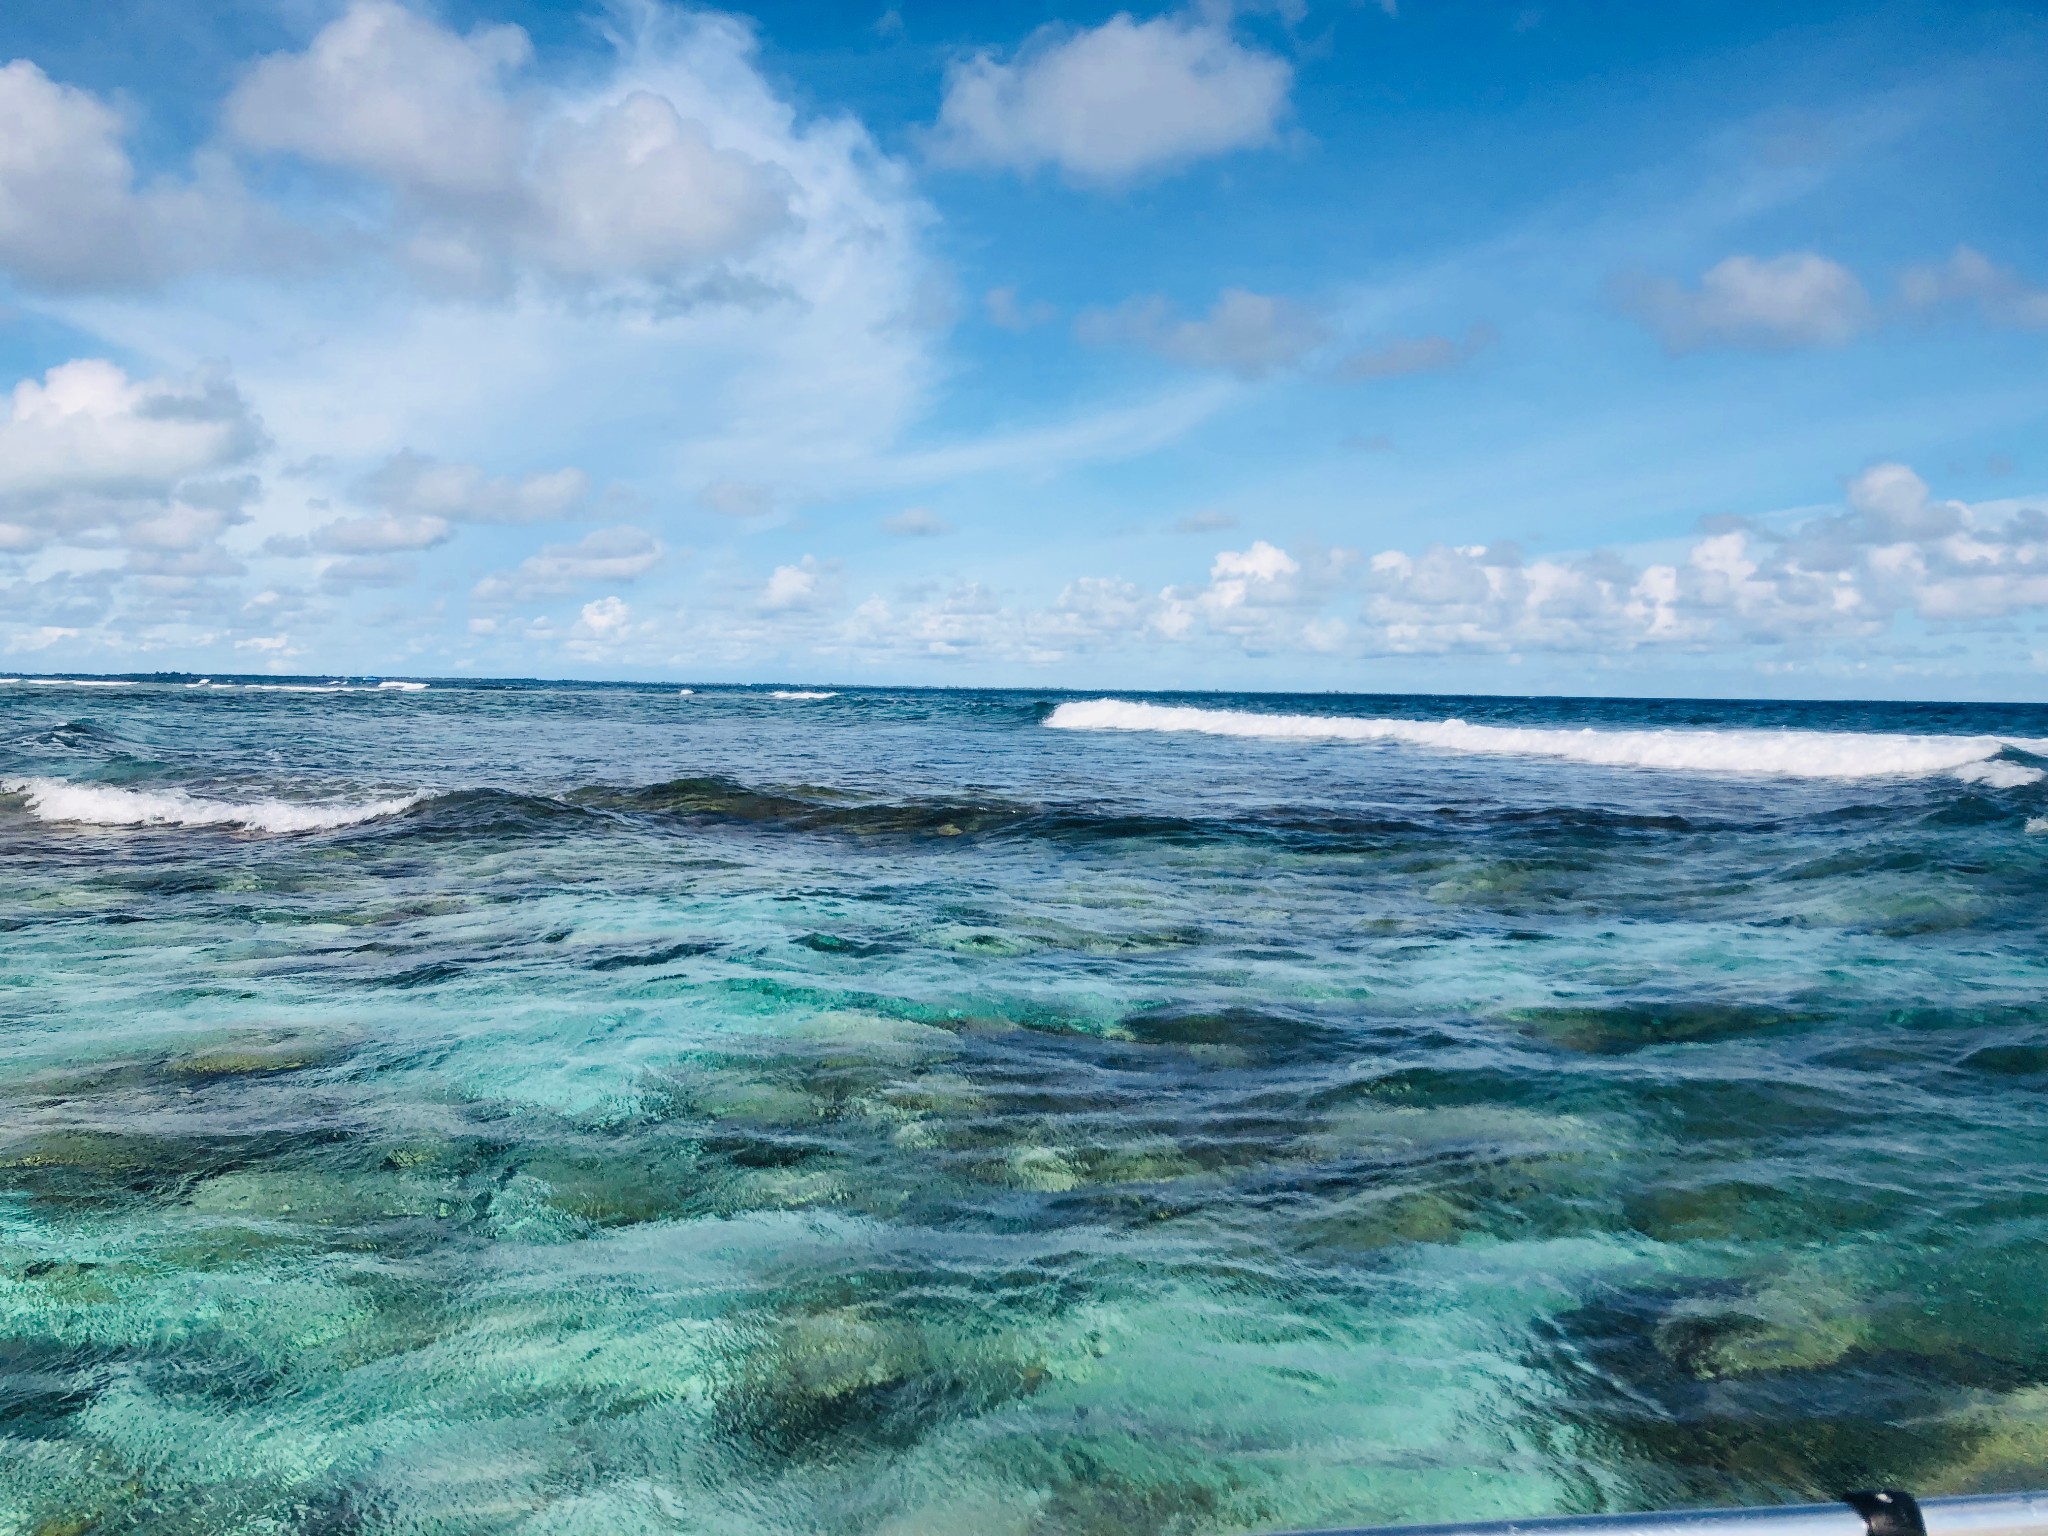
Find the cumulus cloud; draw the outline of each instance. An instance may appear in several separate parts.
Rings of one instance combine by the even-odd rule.
[[[433,516],[383,514],[336,520],[316,530],[310,541],[314,548],[343,554],[358,555],[424,550],[446,542],[453,531],[445,519]]]
[[[410,227],[403,251],[415,266],[445,282],[486,288],[506,282],[520,265],[572,284],[621,282],[666,290],[720,259],[744,253],[791,219],[791,180],[785,171],[716,138],[711,125],[659,91],[629,87],[584,102],[547,104],[515,87],[532,47],[521,28],[502,24],[459,34],[388,0],[357,0],[300,52],[270,55],[251,70],[226,103],[228,129],[243,145],[380,181],[394,189]],[[727,28],[740,49],[749,45],[734,21],[706,16],[700,26]]]
[[[654,505],[684,504],[704,481],[739,515],[905,477],[890,463],[937,375],[923,234],[932,218],[908,176],[852,117],[799,109],[759,70],[751,25],[726,13],[634,1],[603,10],[603,43],[569,71],[535,69],[524,33],[376,0],[336,0],[295,48],[249,64],[218,115],[220,138],[167,181],[119,111],[24,64],[0,69],[0,271],[20,304],[64,325],[97,327],[112,356],[235,357],[303,497],[292,505],[257,491],[223,502],[210,487],[255,464],[255,412],[223,381],[223,400],[148,400],[12,439],[1,464],[0,552],[9,554],[0,636],[39,627],[78,631],[84,645],[153,645],[179,622],[192,643],[242,631],[223,538],[255,518],[265,552],[320,560],[294,635],[329,624],[353,646],[398,642],[334,596],[409,577],[405,557],[475,523],[542,525],[594,511],[586,450]],[[565,541],[484,578],[485,596],[556,592],[653,568],[660,546],[639,534],[589,548]],[[80,305],[36,290],[133,287],[232,264],[243,270],[196,301],[183,292]],[[31,473],[70,438],[82,444],[39,491]],[[239,417],[249,430],[238,443],[204,446]],[[191,445],[151,465],[149,444]],[[234,165],[263,168],[238,190]]]
[[[1986,319],[1995,324],[2034,329],[2048,327],[2048,289],[2028,284],[2015,270],[1998,265],[1970,246],[1959,246],[1945,262],[1919,265],[1906,270],[1900,281],[1900,298],[1911,309],[1930,310],[1959,305],[1974,305]]]
[[[207,259],[235,241],[246,212],[239,190],[218,163],[208,162],[204,179],[183,183],[164,178],[140,187],[123,141],[125,125],[117,112],[87,92],[52,81],[32,61],[17,60],[0,67],[0,267],[34,288],[62,291],[151,284]]]
[[[1295,366],[1329,339],[1329,325],[1318,312],[1286,299],[1234,288],[1224,290],[1204,318],[1179,318],[1167,300],[1156,296],[1132,301],[1115,309],[1091,311],[1078,319],[1075,332],[1082,341],[1096,344],[1121,343],[1137,346],[1185,367],[1224,369],[1251,380]]]
[[[759,593],[758,606],[765,611],[781,611],[809,608],[821,597],[820,570],[817,560],[806,555],[799,563],[779,565],[775,568]]]
[[[1940,538],[1957,532],[1967,517],[1967,509],[1959,502],[1935,502],[1925,481],[1908,466],[1898,463],[1880,463],[1862,472],[1848,482],[1846,499],[1849,507],[1859,514],[1872,537],[1885,541]]]
[[[789,178],[776,169],[714,142],[704,123],[684,119],[669,100],[640,90],[585,117],[552,124],[539,144],[531,186],[536,222],[533,245],[545,264],[561,275],[595,278],[620,275],[658,282],[702,263],[747,250],[791,218]]]
[[[438,192],[487,200],[502,193],[518,173],[524,127],[521,114],[504,95],[504,76],[530,61],[531,42],[516,25],[486,26],[462,37],[388,0],[359,0],[315,37],[303,53],[276,53],[256,63],[229,98],[224,113],[229,130],[243,142],[258,149],[293,152],[310,160],[379,176],[413,192]]]
[[[645,531],[627,524],[593,531],[575,544],[547,545],[512,570],[485,577],[472,591],[479,600],[505,600],[559,593],[598,582],[630,581],[650,571],[664,554],[661,542]]]
[[[1364,614],[1386,649],[1403,652],[1546,650],[1609,652],[1665,643],[1700,649],[1752,644],[1811,644],[1882,634],[1903,616],[1949,625],[1994,622],[2023,609],[2048,607],[2048,515],[2036,509],[1987,512],[1933,499],[1925,482],[1906,465],[1880,464],[1851,479],[1844,511],[1779,531],[1741,525],[1694,540],[1677,559],[1638,562],[1609,551],[1571,558],[1527,559],[1513,546],[1435,546],[1416,555],[1389,550],[1370,561]]]
[[[221,373],[206,373],[182,379],[134,380],[112,362],[84,358],[15,385],[0,425],[0,548],[28,549],[56,540],[90,537],[126,528],[193,527],[210,517],[216,529],[236,515],[250,488],[246,480],[208,481],[253,456],[264,444],[262,428],[233,384]],[[182,500],[186,511],[174,515],[174,505]]]
[[[1049,604],[1012,603],[974,582],[910,599],[867,598],[842,622],[832,643],[854,653],[1047,663],[1088,655],[1126,655],[1145,644],[1224,648],[1251,655],[1282,653],[1370,656],[1543,653],[1605,658],[1661,650],[1722,654],[1753,647],[1795,652],[1867,646],[1905,623],[1951,628],[1995,626],[2021,613],[2048,611],[2048,510],[1940,502],[1907,466],[1881,463],[1850,480],[1842,510],[1783,527],[1725,526],[1649,558],[1618,550],[1531,557],[1510,543],[1429,546],[1374,554],[1253,541],[1214,555],[1205,581],[1148,589],[1115,577],[1076,578]]]
[[[612,653],[618,645],[650,626],[636,623],[630,605],[617,595],[609,595],[585,603],[580,608],[577,619],[564,638],[565,647],[574,655],[586,660],[599,660]]]
[[[1772,350],[1842,345],[1869,328],[1874,314],[1861,282],[1841,264],[1813,252],[1797,252],[1766,259],[1745,255],[1730,256],[1709,269],[1694,290],[1663,280],[1621,285],[1616,296],[1674,353],[1719,346]]]
[[[520,477],[491,476],[478,466],[439,462],[407,449],[390,457],[353,487],[358,500],[402,516],[480,523],[525,524],[556,520],[573,513],[589,493],[589,479],[580,469],[567,468]]]
[[[1197,159],[1274,142],[1288,102],[1293,70],[1286,61],[1238,42],[1224,22],[1204,15],[1164,16],[1142,21],[1120,13],[1098,27],[1078,32],[1052,27],[1039,30],[1007,63],[984,51],[951,67],[932,145],[935,157],[947,163],[1029,170],[1052,165],[1079,182],[1114,185]]]

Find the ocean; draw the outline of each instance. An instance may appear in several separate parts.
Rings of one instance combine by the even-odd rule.
[[[1805,1499],[1883,1483],[1927,1494],[2048,1485],[2048,707],[2023,707],[542,684],[0,681],[0,1532],[1137,1536]]]

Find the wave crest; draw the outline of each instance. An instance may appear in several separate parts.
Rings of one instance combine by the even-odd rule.
[[[359,802],[300,802],[269,798],[241,801],[205,799],[180,790],[135,790],[49,778],[32,777],[0,780],[0,791],[20,797],[34,816],[43,821],[104,826],[233,827],[274,834],[327,831],[399,813],[418,803],[420,796],[410,796]]]
[[[1044,721],[1055,729],[1184,732],[1274,740],[1388,742],[1465,754],[1548,758],[1598,766],[1779,777],[1853,779],[1951,774],[1994,788],[2011,788],[2040,781],[2042,770],[1997,758],[2010,746],[2038,746],[1991,736],[1942,736],[1784,729],[1615,729],[1489,726],[1453,719],[1437,721],[1262,713],[1102,698],[1062,703]]]

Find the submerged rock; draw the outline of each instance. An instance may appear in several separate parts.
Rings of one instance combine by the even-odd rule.
[[[354,1042],[352,1038],[329,1032],[287,1030],[250,1032],[226,1036],[213,1043],[202,1043],[185,1053],[166,1059],[164,1070],[177,1077],[207,1079],[295,1072],[339,1060]]]
[[[349,1224],[401,1218],[450,1218],[467,1209],[460,1190],[454,1183],[394,1174],[329,1172],[324,1170],[273,1168],[230,1172],[206,1180],[193,1189],[185,1202],[194,1212],[326,1225]]]
[[[1659,1349],[1690,1375],[1709,1380],[1771,1372],[1808,1370],[1833,1364],[1870,1339],[1870,1321],[1853,1297],[1837,1289],[1783,1284],[1733,1298],[1688,1300],[1672,1309],[1654,1335]]]
[[[1995,1398],[1964,1415],[1964,1422],[1976,1437],[1965,1456],[1928,1470],[1921,1486],[1930,1495],[1955,1495],[2039,1488],[2048,1483],[2048,1387],[2034,1387]]]

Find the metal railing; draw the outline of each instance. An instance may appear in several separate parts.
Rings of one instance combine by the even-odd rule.
[[[1449,1524],[1349,1528],[1290,1536],[2048,1536],[2048,1491],[1916,1500],[1896,1489],[1878,1493],[1845,1495],[1843,1502],[1798,1506],[1693,1510],[1648,1514],[1608,1514]]]

